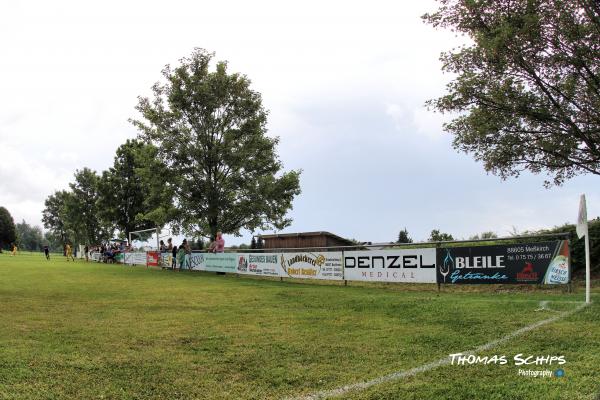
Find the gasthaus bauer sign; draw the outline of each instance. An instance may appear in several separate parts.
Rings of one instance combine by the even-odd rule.
[[[413,283],[436,283],[436,248],[425,248],[423,249],[383,250],[373,251],[352,251],[344,252],[344,279],[348,280],[361,281],[408,282]]]

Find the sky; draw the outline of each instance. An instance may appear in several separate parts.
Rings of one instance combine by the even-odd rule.
[[[441,72],[440,54],[468,40],[423,24],[420,15],[436,9],[435,1],[310,1],[294,2],[268,1],[105,1],[101,2],[4,0],[0,4],[0,204],[7,208],[15,220],[40,225],[44,200],[55,191],[67,188],[75,170],[89,167],[99,172],[111,166],[116,148],[138,132],[127,120],[136,117],[137,96],[148,96],[166,64],[175,65],[197,46],[216,53],[215,59],[228,61],[229,71],[247,75],[269,111],[268,135],[280,137],[278,151],[285,170],[302,169],[301,190],[289,214],[294,222],[280,233],[324,230],[361,241],[383,242],[395,240],[404,227],[415,241],[426,240],[433,228],[450,233],[459,240],[489,230],[506,237],[509,233],[551,227],[576,220],[580,193],[586,193],[589,218],[599,215],[600,183],[598,176],[579,176],[560,187],[543,188],[545,176],[527,174],[505,181],[488,173],[470,155],[454,151],[450,136],[442,130],[444,117],[426,109],[425,100],[441,96],[452,76]],[[226,236],[227,244],[249,243],[252,233],[244,231],[241,237]]]

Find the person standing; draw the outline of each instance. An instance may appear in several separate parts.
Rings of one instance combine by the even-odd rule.
[[[222,232],[218,230],[215,242],[215,253],[222,253],[224,252],[225,242],[222,236]]]
[[[50,260],[49,247],[48,245],[44,245],[44,253],[47,260]]]
[[[18,249],[16,243],[13,243],[12,245],[12,249],[11,256],[15,256],[17,255],[17,251]]]
[[[182,243],[182,248],[183,246],[185,256],[184,263],[185,268],[190,269],[190,265],[191,261],[190,259],[192,254],[191,247],[187,241],[187,239],[184,239]]]
[[[178,251],[177,249],[176,259],[178,269],[179,267],[180,272],[183,268],[185,260],[185,248],[183,243],[182,245],[180,245]]]
[[[218,231],[216,235],[216,238],[212,241],[208,251],[214,253],[223,253],[224,251],[225,242],[222,236],[222,232]]]
[[[86,244],[84,248],[84,253],[86,262],[89,262],[89,246]]]
[[[67,261],[69,261],[69,258],[71,258],[74,263],[75,260],[72,253],[72,249],[69,243],[67,242],[65,245],[65,249]]]
[[[177,254],[177,246],[172,246],[171,250],[172,254],[172,269],[175,270],[176,270],[177,264],[176,260]]]

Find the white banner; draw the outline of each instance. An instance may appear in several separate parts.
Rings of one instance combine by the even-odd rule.
[[[238,262],[236,253],[204,253],[204,267],[200,269],[207,271],[237,273],[237,263]]]
[[[354,251],[344,252],[344,280],[366,281],[402,282],[417,283],[436,283],[436,248],[426,248],[423,249],[381,250],[375,251]]]
[[[126,252],[122,254],[124,255],[123,263],[129,265],[146,265],[147,261],[146,254],[146,252]]]
[[[250,253],[248,254],[237,254],[237,273],[242,274],[264,276],[271,276],[276,277],[283,276],[284,274],[279,263],[280,258],[278,254],[268,253]]]
[[[283,276],[296,278],[311,279],[338,280],[343,280],[342,252],[305,252],[301,253],[278,253],[280,260],[281,271]]]

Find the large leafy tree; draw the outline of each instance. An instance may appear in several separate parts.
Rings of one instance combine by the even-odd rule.
[[[16,232],[14,221],[11,215],[8,210],[4,207],[0,207],[0,252],[12,243],[16,242],[17,237]]]
[[[447,28],[471,38],[470,44],[442,54],[443,70],[457,76],[447,87],[447,94],[428,103],[440,112],[458,113],[453,120],[445,125],[445,130],[454,135],[454,148],[472,154],[478,160],[483,161],[486,169],[503,177],[514,176],[525,170],[548,173],[554,184],[561,184],[565,180],[582,173],[600,174],[600,3],[596,0],[438,0],[441,6],[437,12],[424,15],[424,20],[436,27]]]
[[[64,205],[65,219],[65,225],[68,231],[73,232],[73,239],[81,243],[97,243],[113,234],[108,224],[102,222],[98,193],[100,177],[92,170],[88,168],[84,168],[81,170],[77,170],[74,176],[74,182],[69,184],[71,192],[67,194]]]
[[[64,244],[68,240],[69,236],[67,229],[67,220],[66,199],[72,195],[68,192],[63,190],[62,191],[58,191],[46,198],[45,203],[45,207],[42,213],[42,221],[46,229],[49,229],[53,241],[57,241]]]
[[[261,95],[250,88],[250,81],[246,76],[227,72],[227,62],[217,62],[215,68],[211,68],[212,54],[197,48],[190,56],[181,60],[181,65],[175,68],[168,66],[163,70],[164,82],[153,85],[153,98],[140,97],[137,108],[143,119],[131,121],[141,130],[140,137],[156,145],[161,159],[170,168],[170,175],[166,179],[175,184],[175,202],[179,212],[176,223],[187,232],[195,235],[214,236],[219,229],[224,233],[237,234],[243,227],[250,230],[274,228],[282,229],[292,221],[285,215],[291,207],[293,198],[300,193],[299,182],[300,171],[282,172],[282,165],[276,154],[277,139],[266,135],[267,111],[263,108]]]
[[[172,197],[172,188],[168,180],[168,171],[163,163],[157,157],[157,148],[152,145],[136,140],[128,140],[117,149],[113,166],[103,173],[99,183],[99,206],[102,217],[107,224],[111,224],[126,236],[132,231],[164,226],[173,216]]]

